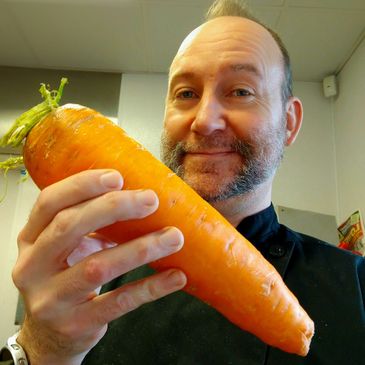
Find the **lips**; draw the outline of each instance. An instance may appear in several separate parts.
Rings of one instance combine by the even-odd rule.
[[[201,151],[197,152],[188,152],[185,154],[184,161],[185,159],[189,160],[198,162],[198,161],[202,162],[215,161],[219,162],[220,161],[227,161],[227,159],[230,159],[237,156],[237,153],[234,151]]]
[[[200,154],[211,154],[226,153],[230,153],[235,152],[234,150],[230,149],[220,149],[216,148],[204,149],[192,149],[194,148],[186,150],[186,153],[190,153],[195,154],[195,153]]]
[[[188,152],[185,154],[194,155],[204,155],[209,156],[222,155],[226,155],[231,154],[236,152],[234,151],[195,151],[193,152]]]

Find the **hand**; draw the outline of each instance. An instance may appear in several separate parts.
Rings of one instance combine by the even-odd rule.
[[[136,191],[121,190],[123,182],[119,173],[108,170],[90,170],[75,175],[46,188],[41,193],[31,212],[28,222],[18,236],[19,256],[13,271],[13,280],[25,299],[26,317],[18,339],[19,343],[24,347],[32,365],[52,364],[56,365],[65,364],[69,365],[80,364],[86,354],[105,334],[108,322],[134,309],[143,304],[157,299],[182,288],[186,283],[186,277],[181,271],[171,270],[159,273],[138,282],[128,284],[111,292],[99,295],[97,288],[115,278],[137,267],[178,251],[183,245],[183,234],[176,228],[171,227],[139,238],[121,245],[116,245],[90,233],[119,220],[127,220],[146,217],[158,208],[158,198],[152,190]]]

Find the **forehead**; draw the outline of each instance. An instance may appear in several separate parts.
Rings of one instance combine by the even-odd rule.
[[[241,69],[244,71],[250,71],[258,76],[267,77],[272,70],[282,69],[282,57],[280,49],[271,35],[264,27],[250,20],[238,17],[221,17],[212,20],[204,24],[189,34],[182,43],[173,61],[170,71],[170,78],[189,69],[194,70],[200,67],[206,71],[211,70],[211,71],[225,69],[232,71]]]

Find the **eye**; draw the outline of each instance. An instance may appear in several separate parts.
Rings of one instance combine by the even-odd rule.
[[[246,89],[236,89],[231,92],[232,97],[233,96],[242,97],[246,96],[250,96],[254,94],[250,91]]]
[[[194,91],[190,90],[182,90],[176,94],[176,97],[179,99],[190,99],[197,98],[197,94]]]

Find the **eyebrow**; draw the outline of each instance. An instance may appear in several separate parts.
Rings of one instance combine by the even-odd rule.
[[[238,64],[233,64],[228,66],[227,68],[232,71],[235,72],[247,72],[252,74],[261,79],[262,75],[256,66],[250,63],[236,63]],[[197,78],[198,77],[196,72],[190,71],[186,71],[184,72],[178,72],[169,76],[170,78],[169,82],[170,86],[174,83],[178,81],[180,79],[187,79],[192,80]]]
[[[185,80],[193,80],[197,78],[197,76],[195,72],[186,71],[181,73],[178,72],[174,74],[169,74],[168,86],[168,90],[170,90],[171,86],[172,86],[180,80],[182,79]]]
[[[252,64],[248,63],[237,63],[239,64],[234,64],[228,67],[235,72],[246,71],[253,74],[258,77],[261,78],[263,77],[257,67]]]

